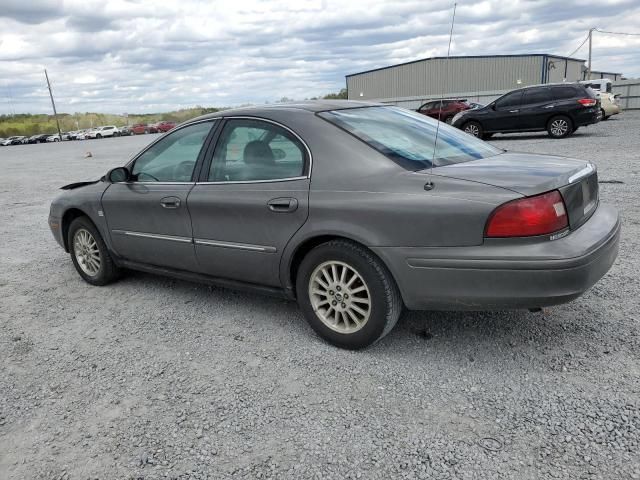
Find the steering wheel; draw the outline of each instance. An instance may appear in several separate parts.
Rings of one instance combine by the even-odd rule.
[[[193,172],[193,169],[195,162],[191,161],[183,161],[175,167],[174,172],[174,178],[179,179],[185,178],[190,179]]]

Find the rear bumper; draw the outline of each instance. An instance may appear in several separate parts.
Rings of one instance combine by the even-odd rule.
[[[597,123],[601,120],[600,113],[600,107],[598,106],[596,107],[578,110],[574,115],[573,121],[575,127],[584,126]]]
[[[621,227],[617,210],[601,204],[588,222],[564,238],[553,241],[547,240],[514,241],[488,240],[483,245],[471,247],[423,248],[397,247],[378,247],[373,249],[385,262],[394,275],[407,308],[414,310],[489,310],[539,307],[565,303],[578,297],[597,282],[609,269],[617,257]]]

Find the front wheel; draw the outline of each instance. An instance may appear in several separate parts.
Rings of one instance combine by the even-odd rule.
[[[101,134],[97,134],[95,138],[100,139],[102,138],[102,135]]]
[[[466,123],[465,123],[462,129],[464,132],[476,137],[481,138],[483,137],[483,129],[480,123],[476,121],[470,121]]]
[[[562,115],[553,117],[549,122],[547,129],[549,136],[553,138],[564,138],[570,135],[573,131],[573,126],[572,122],[570,118]]]
[[[119,269],[115,264],[99,232],[92,222],[86,217],[81,217],[74,219],[69,228],[68,235],[69,251],[74,265],[78,273],[87,283],[98,286],[106,285],[118,277],[119,273]]]
[[[357,244],[343,240],[334,240],[316,247],[302,260],[296,279],[296,289],[299,305],[309,324],[319,336],[333,345],[347,349],[359,349],[367,347],[384,337],[395,326],[403,306],[400,294],[394,280],[384,264],[367,249]]]

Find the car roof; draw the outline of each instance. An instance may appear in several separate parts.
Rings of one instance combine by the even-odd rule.
[[[189,123],[212,118],[218,118],[228,116],[237,116],[241,115],[252,116],[258,116],[267,115],[271,112],[277,111],[296,110],[307,111],[313,113],[331,110],[336,110],[363,107],[372,106],[385,106],[385,104],[369,102],[346,100],[315,100],[311,101],[306,101],[290,103],[261,105],[257,106],[249,106],[223,110],[213,113],[204,115],[190,120]]]

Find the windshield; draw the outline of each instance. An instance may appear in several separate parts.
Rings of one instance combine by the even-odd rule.
[[[490,157],[502,153],[502,151],[462,131],[441,122],[438,131],[437,147],[433,155],[438,121],[399,107],[364,107],[323,112],[318,115],[347,131],[407,169],[414,171]]]

